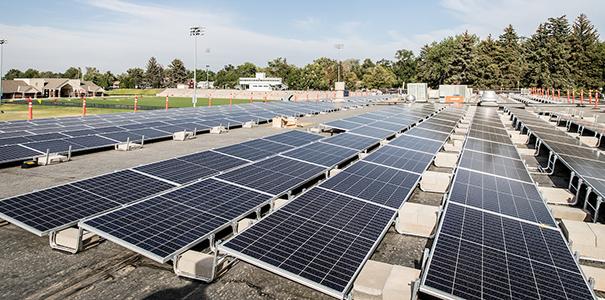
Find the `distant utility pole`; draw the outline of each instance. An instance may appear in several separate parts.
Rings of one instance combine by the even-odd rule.
[[[337,81],[340,82],[340,54],[338,54],[338,59],[337,57],[338,62],[337,73],[338,73],[337,77]],[[340,43],[339,44],[335,44],[335,48],[339,50],[342,50],[344,48],[344,44]]]
[[[8,41],[5,39],[0,39],[0,104],[2,104],[3,89],[2,87],[3,69],[3,45]]]
[[[190,30],[190,36],[194,36],[194,74],[193,78],[194,88],[194,93],[192,99],[192,103],[193,107],[196,107],[197,99],[197,77],[196,79],[197,71],[196,73],[197,65],[197,37],[205,34],[205,29],[206,28],[197,26],[195,27],[191,27]]]

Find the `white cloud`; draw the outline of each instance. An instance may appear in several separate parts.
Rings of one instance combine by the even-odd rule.
[[[292,22],[293,26],[298,29],[307,31],[310,30],[317,29],[318,27],[321,23],[317,18],[310,16],[302,19],[295,20]]]

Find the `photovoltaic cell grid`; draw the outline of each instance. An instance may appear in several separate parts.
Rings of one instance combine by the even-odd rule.
[[[363,161],[359,161],[321,184],[320,187],[338,192],[365,200],[374,203],[386,206],[397,210],[407,198],[420,178],[419,174],[412,173],[405,171],[374,164]]]
[[[293,158],[320,165],[327,167],[337,165],[357,155],[359,150],[356,150],[321,142],[314,143],[295,149],[283,153],[282,156]]]
[[[63,226],[74,224],[81,219],[111,209],[116,208],[123,204],[144,198],[176,186],[132,171],[126,170],[84,180],[31,193],[6,199],[0,201],[0,214],[4,220],[13,220],[22,224],[27,229],[39,235],[43,235],[50,231]]]
[[[589,299],[594,298],[565,241],[559,231],[464,207],[449,203],[446,210],[435,246],[423,280],[422,291],[438,291],[466,299]]]
[[[219,179],[231,182],[278,196],[324,173],[326,168],[315,165],[291,159],[284,157],[279,156],[272,157],[218,176]]]
[[[395,214],[394,210],[387,209],[319,188],[313,188],[237,236],[222,245],[221,249],[239,258],[274,272],[293,278],[302,283],[337,297],[343,298],[366,258],[374,249],[382,236],[391,223]]]
[[[435,155],[386,145],[383,147],[373,152],[363,160],[366,161],[391,167],[420,174],[424,172],[432,161]]]
[[[557,226],[547,207],[541,197],[536,187],[533,183],[525,183],[466,170],[458,169],[455,180],[450,192],[450,201],[490,211],[540,224],[545,224],[553,227]]]
[[[377,145],[380,141],[379,139],[368,137],[356,135],[348,133],[342,133],[323,140],[323,142],[350,148],[358,150],[365,150],[373,146]]]
[[[185,188],[181,188],[97,217],[83,221],[82,226],[108,239],[122,244],[138,252],[143,253],[159,262],[165,262],[170,259],[181,250],[205,238],[211,233],[223,227],[228,226],[233,219],[248,214],[259,206],[267,203],[271,200],[272,196],[250,190],[210,178],[190,185]]]
[[[472,138],[468,138],[465,144],[465,148],[471,150],[496,155],[507,157],[514,159],[520,159],[519,155],[515,147],[511,145],[502,144],[498,143],[491,142],[487,140],[483,140]]]
[[[393,146],[400,147],[427,153],[436,153],[442,148],[443,144],[442,142],[433,140],[416,137],[408,134],[405,134],[390,141],[388,145]]]
[[[507,158],[493,155],[487,153],[477,152],[465,149],[462,154],[458,167],[496,175],[527,182],[531,182],[531,178],[528,173],[523,161],[520,160]]]

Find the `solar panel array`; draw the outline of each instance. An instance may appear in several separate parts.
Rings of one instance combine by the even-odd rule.
[[[291,133],[288,138],[275,136],[260,140],[265,146],[258,141],[241,143],[257,149],[271,149],[284,152],[274,152],[274,155],[198,182],[182,186],[167,193],[161,194],[105,214],[82,221],[79,226],[160,262],[165,262],[171,259],[174,255],[207,238],[214,233],[230,225],[236,220],[249,214],[278,196],[282,195],[313,179],[323,175],[330,166],[304,161],[309,156],[301,155],[298,159],[287,155],[296,156],[292,153],[305,154],[301,149],[323,149],[329,147],[345,148],[324,143],[327,139],[311,141],[310,134]],[[313,142],[293,149],[273,146],[276,142],[282,145],[301,145],[301,140]],[[187,229],[192,224],[185,220],[194,220],[198,222],[203,219],[209,222],[202,222],[191,230]],[[203,191],[204,187],[210,184],[220,186],[221,190]],[[180,220],[179,211],[185,211],[184,225],[180,226],[175,220]],[[167,209],[177,201],[181,209]],[[245,156],[248,151],[235,152],[229,154]],[[341,160],[347,159],[348,153],[342,152]],[[214,150],[219,153],[224,152],[223,148]],[[330,164],[339,162],[336,158]],[[236,209],[238,205],[243,205],[241,209]]]
[[[71,149],[75,153],[80,151],[97,150],[110,147],[120,142],[161,139],[171,137],[173,133],[185,130],[190,131],[204,132],[215,126],[238,127],[249,121],[261,123],[270,121],[274,116],[302,116],[306,114],[332,111],[357,105],[364,105],[375,97],[368,97],[354,101],[335,104],[331,102],[319,102],[315,103],[305,102],[276,102],[221,106],[148,111],[133,113],[125,113],[42,119],[27,121],[10,121],[0,122],[0,164],[26,160],[50,151],[52,153],[63,153]]]
[[[516,109],[510,109],[513,118],[514,124],[526,130],[546,147],[550,151],[568,168],[581,178],[583,183],[589,186],[594,193],[601,197],[605,197],[605,185],[602,184],[605,180],[605,157],[601,155],[598,150],[584,146],[576,139],[555,128],[552,124],[538,118],[534,115],[524,110]]]
[[[428,262],[422,276],[421,291],[434,296],[446,298],[457,297],[467,299],[516,299],[520,298],[541,299],[594,299],[590,289],[553,218],[514,149],[501,124],[491,122],[500,119],[496,109],[478,108],[470,129],[441,220]]]
[[[221,173],[250,163],[251,161],[233,156],[224,154],[220,151],[231,146],[200,152],[140,166],[46,189],[6,199],[0,201],[0,218],[9,221],[38,235],[44,235],[50,232],[75,225],[78,221],[127,204],[132,203],[175,188],[184,184],[217,175]],[[319,135],[296,131],[291,131],[243,143],[258,145],[263,143],[271,146],[265,147],[260,147],[274,155],[294,147],[284,143],[278,143],[270,140],[290,140],[292,144],[309,143],[322,139]]]
[[[447,138],[440,140],[425,140],[429,143],[440,143],[439,147],[421,148],[426,152],[433,148],[433,153],[421,152],[401,146],[409,144],[416,148],[418,137],[414,136],[413,128],[349,167],[298,197],[292,200],[280,209],[220,246],[221,250],[243,260],[333,296],[344,298],[361,268],[372,253],[394,220],[398,208],[407,200],[419,179]],[[462,111],[449,109],[436,115],[455,116],[461,117]],[[438,123],[431,118],[420,123]],[[400,160],[402,155],[409,155],[410,160]],[[405,139],[411,139],[413,143],[404,143]],[[449,132],[453,131],[455,123],[452,123]],[[396,141],[398,146],[389,146]]]

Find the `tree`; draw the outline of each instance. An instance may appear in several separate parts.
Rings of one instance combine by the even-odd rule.
[[[509,25],[499,37],[496,43],[497,50],[491,55],[495,55],[497,65],[498,64],[500,76],[500,86],[506,88],[519,87],[520,82],[522,79],[526,69],[525,65],[523,49],[519,38],[512,25]]]
[[[32,69],[30,68],[23,72],[22,77],[27,78],[38,78],[41,76],[39,76],[40,74],[38,70]]]
[[[288,64],[286,58],[282,58],[280,57],[268,62],[268,66],[265,70],[268,76],[282,78],[284,83],[291,89],[296,89],[300,88],[300,77],[301,73],[295,65]]]
[[[93,82],[101,87],[106,88],[107,88],[111,86],[116,79],[116,78],[110,71],[106,71],[105,73],[99,75],[97,81],[95,82]]]
[[[3,79],[6,80],[13,80],[16,78],[23,78],[24,76],[23,72],[17,69],[11,69],[4,75]]]
[[[120,82],[120,87],[125,88],[140,88],[144,84],[145,76],[145,71],[141,68],[129,68],[125,74],[118,75],[118,79]]]
[[[389,69],[382,65],[377,65],[374,67],[370,68],[363,78],[363,82],[365,86],[370,89],[391,88],[397,84],[397,80],[395,74]]]
[[[481,41],[478,45],[470,67],[471,71],[470,79],[474,83],[474,87],[482,89],[494,89],[499,86],[500,81],[502,77],[501,70],[498,63],[496,55],[500,50],[499,44],[492,39],[489,35],[485,40]]]
[[[577,86],[590,89],[596,88],[600,85],[600,81],[602,73],[604,60],[603,56],[599,55],[599,35],[597,31],[585,14],[580,14],[573,23],[571,34],[571,61],[574,84]]]
[[[62,75],[63,78],[76,79],[80,79],[81,77],[81,72],[80,68],[72,67],[71,67],[67,69]]]
[[[187,69],[182,61],[178,59],[174,59],[171,64],[167,66],[165,73],[168,82],[168,86],[173,88],[177,86],[177,84],[182,83],[186,83],[188,79]]]
[[[396,51],[395,58],[396,59],[393,64],[392,69],[398,80],[398,85],[402,85],[414,81],[416,77],[417,67],[417,60],[412,51],[404,49]]]
[[[471,71],[470,66],[472,62],[474,54],[474,50],[478,42],[478,37],[465,31],[462,35],[458,35],[455,39],[453,54],[453,58],[451,61],[449,76],[445,80],[446,83],[451,84],[465,84],[472,85],[471,77]]]
[[[236,68],[233,65],[229,64],[225,66],[220,70],[216,73],[216,78],[214,83],[215,87],[220,88],[234,88],[238,83],[238,76],[236,72]]]
[[[444,84],[446,80],[451,76],[451,67],[454,56],[454,49],[456,42],[453,37],[448,37],[438,43],[434,41],[431,45],[426,45],[421,49],[418,60],[417,75],[420,80],[418,81],[426,82],[431,88],[437,88],[440,84]]]
[[[86,67],[86,70],[84,74],[83,79],[86,81],[91,81],[96,84],[98,85],[100,83],[102,74],[99,71],[96,67]]]
[[[155,57],[151,57],[148,62],[146,68],[145,77],[145,81],[148,86],[155,88],[159,88],[163,86],[164,80],[164,73],[163,68],[157,61]]]

